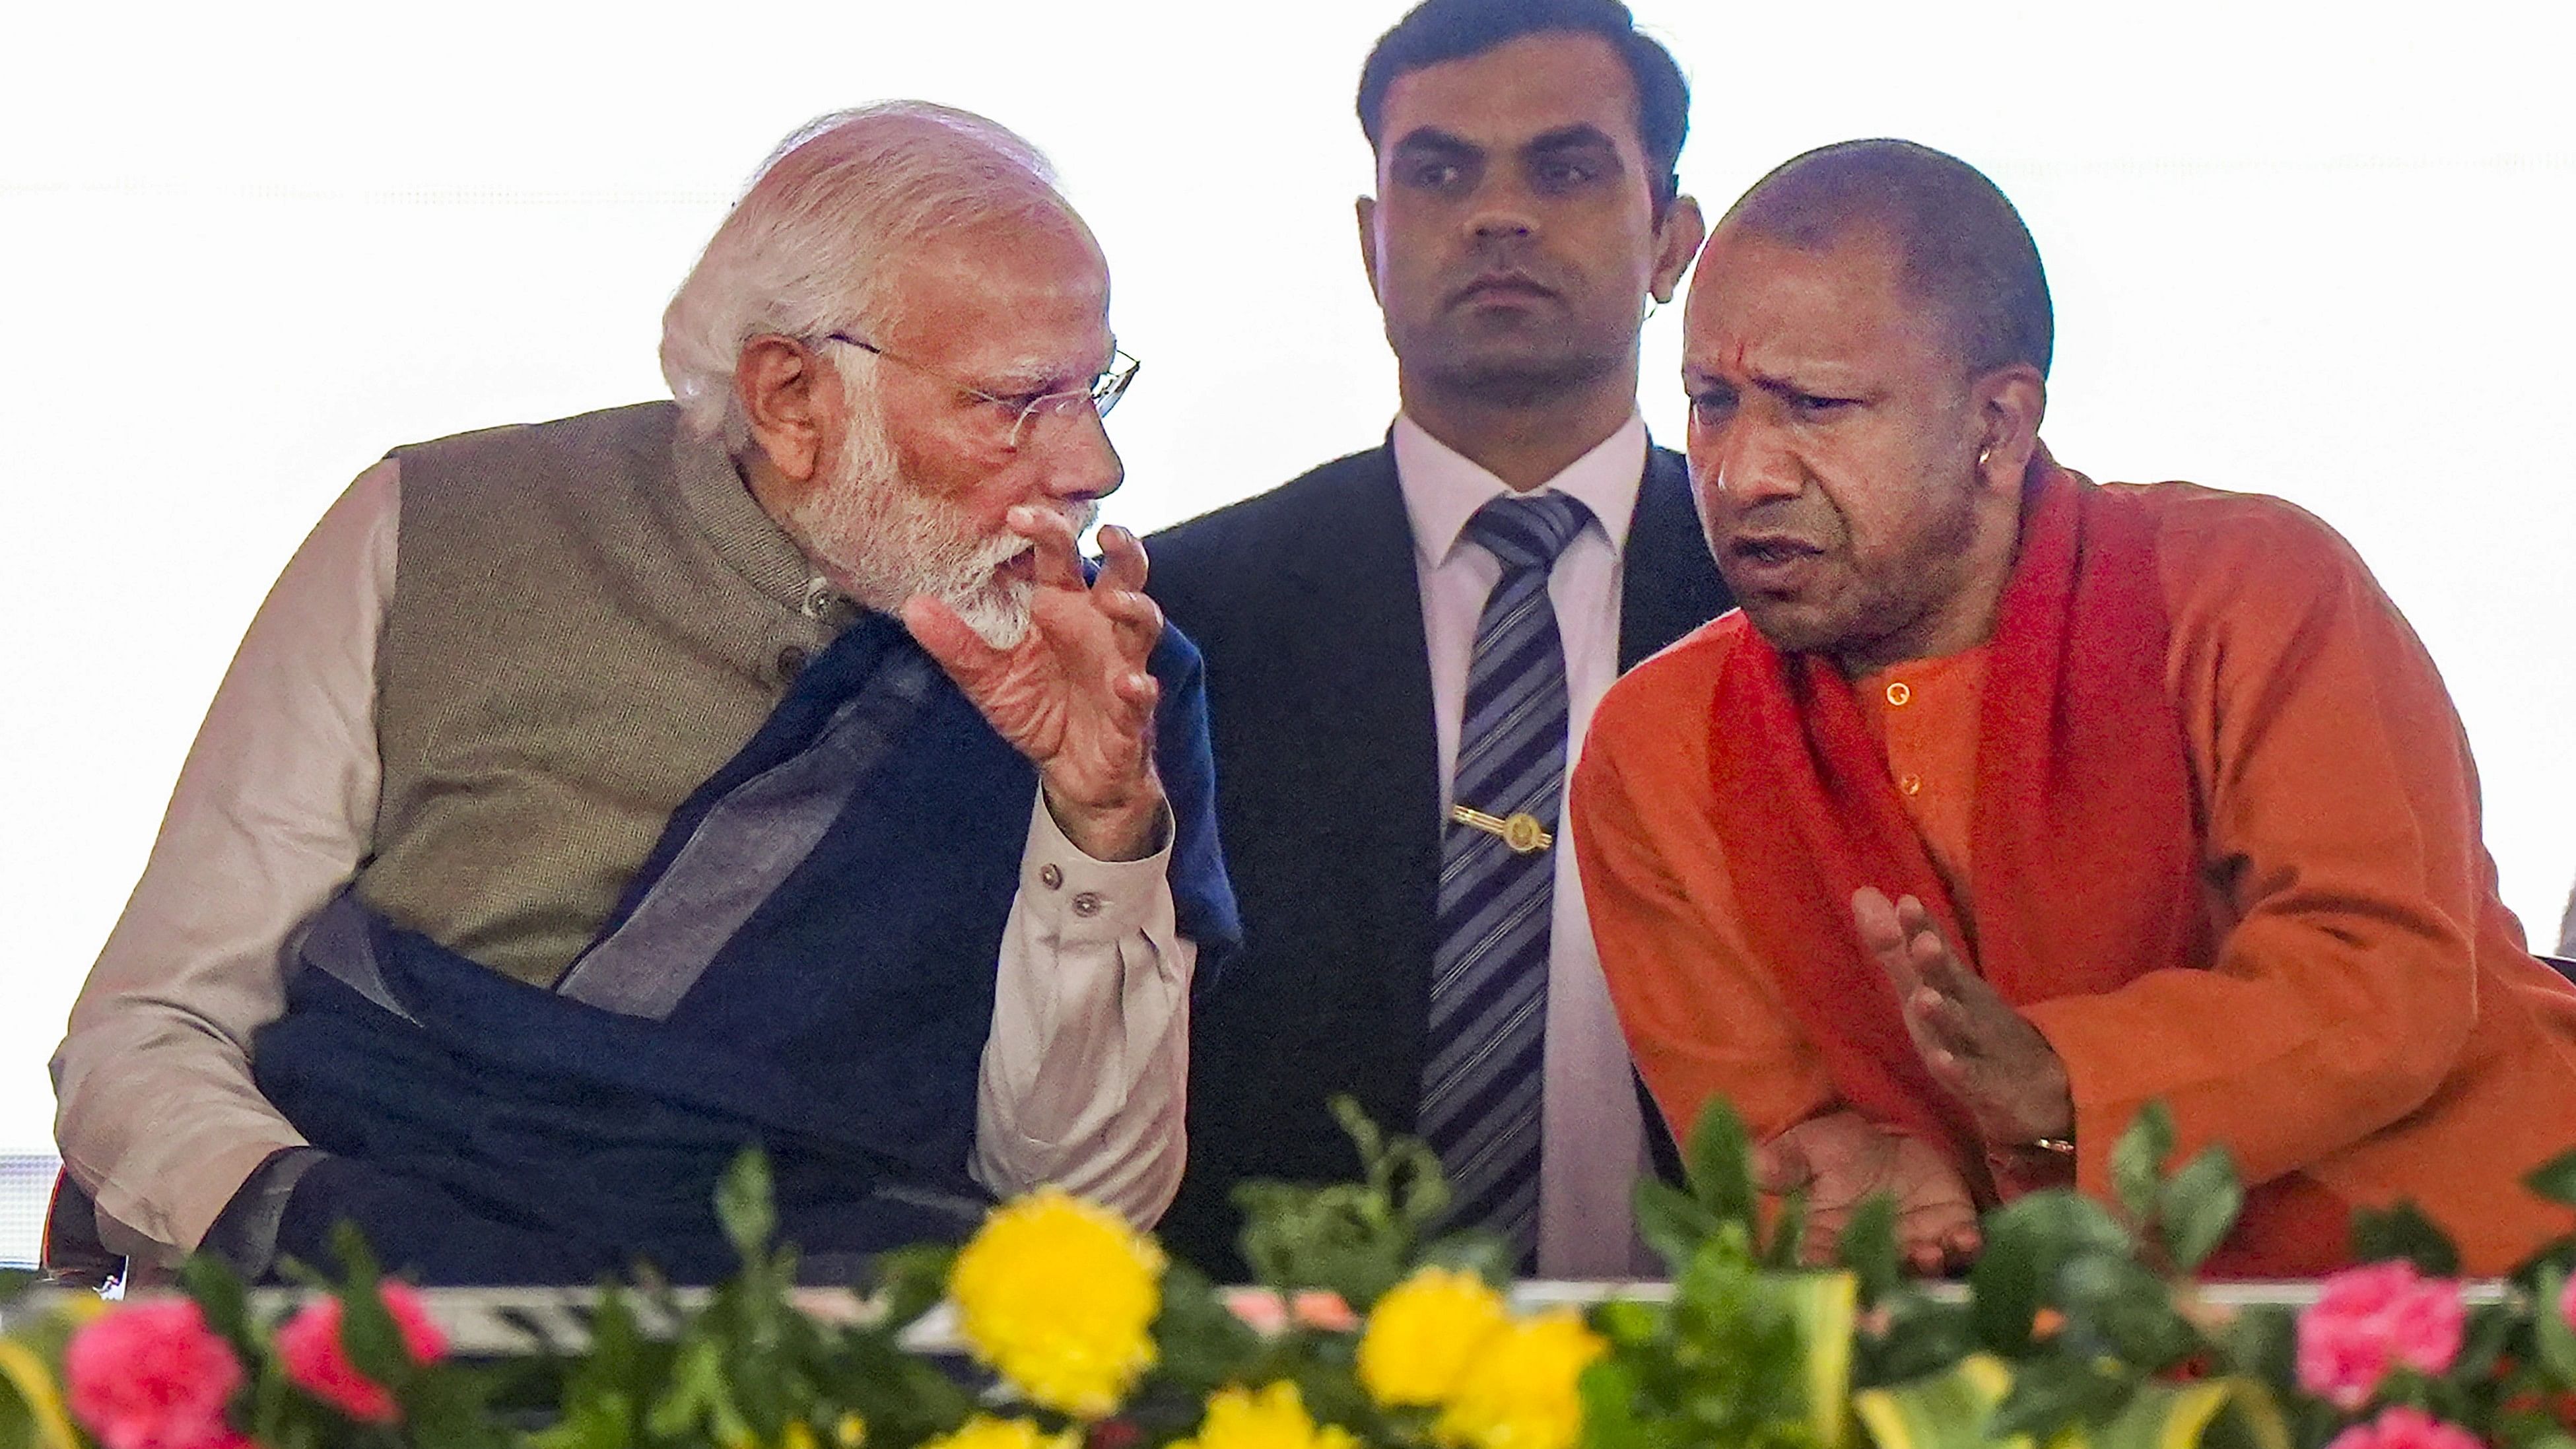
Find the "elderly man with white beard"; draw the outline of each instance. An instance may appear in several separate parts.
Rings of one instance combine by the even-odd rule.
[[[1190,987],[1238,927],[1216,845],[1198,658],[1144,594],[1144,551],[1116,528],[1087,566],[1075,542],[1123,471],[1099,423],[1135,369],[1110,336],[1106,263],[1026,142],[977,116],[905,102],[828,117],[790,138],[725,220],[666,312],[662,359],[675,400],[403,447],[359,478],[296,554],[251,628],[184,768],[145,873],[78,1001],[54,1066],[68,1195],[94,1203],[97,1237],[146,1282],[202,1247],[255,1274],[328,1257],[336,1223],[358,1224],[386,1264],[432,1282],[579,1281],[644,1260],[679,1282],[730,1270],[711,1198],[726,1164],[754,1143],[771,1159],[782,1231],[820,1272],[895,1243],[961,1234],[991,1197],[1054,1181],[1150,1224],[1179,1181]]]

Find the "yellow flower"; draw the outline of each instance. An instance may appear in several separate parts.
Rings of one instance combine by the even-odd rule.
[[[1255,1393],[1238,1387],[1223,1389],[1209,1399],[1206,1416],[1196,1438],[1179,1441],[1170,1449],[1360,1449],[1359,1441],[1339,1426],[1317,1426],[1304,1407],[1296,1384],[1282,1380]]]
[[[1087,1419],[1107,1415],[1156,1358],[1149,1328],[1158,1311],[1162,1252],[1114,1214],[1049,1186],[995,1210],[955,1261],[948,1289],[959,1311],[961,1332],[979,1360],[997,1370],[1029,1401]]]
[[[1608,1348],[1571,1310],[1558,1310],[1515,1324],[1488,1339],[1460,1379],[1434,1426],[1434,1437],[1445,1445],[1493,1449],[1570,1449],[1579,1435],[1583,1416],[1577,1381],[1585,1368]]]
[[[866,1424],[862,1416],[854,1412],[845,1412],[835,1427],[835,1439],[841,1449],[860,1449],[866,1438]]]
[[[928,1440],[921,1449],[1076,1449],[1076,1436],[1071,1432],[1051,1435],[1044,1433],[1034,1422],[1023,1419],[995,1419],[978,1413],[954,1433]]]
[[[1433,1267],[1421,1269],[1383,1296],[1370,1312],[1357,1353],[1357,1369],[1362,1384],[1379,1404],[1390,1407],[1435,1405],[1447,1398],[1482,1341],[1505,1326],[1507,1315],[1503,1300],[1494,1289],[1473,1274]]]
[[[810,1425],[801,1419],[789,1421],[783,1428],[780,1439],[780,1449],[820,1449],[818,1438]]]

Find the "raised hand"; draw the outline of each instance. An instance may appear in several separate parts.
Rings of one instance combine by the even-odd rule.
[[[1130,532],[1113,527],[1100,530],[1104,566],[1088,585],[1082,575],[1072,523],[1060,512],[1024,505],[1010,509],[1006,525],[1035,544],[1030,630],[1008,650],[989,646],[941,599],[915,594],[901,609],[906,627],[1007,741],[1037,766],[1049,808],[1072,844],[1099,860],[1138,859],[1157,850],[1165,797],[1154,763],[1154,712],[1160,691],[1146,664],[1163,625],[1159,607],[1142,592],[1148,566],[1143,548]]]
[[[1967,1107],[1990,1146],[2007,1149],[2073,1135],[2073,1112],[2065,1066],[2043,1035],[1958,958],[1943,939],[1920,900],[1910,895],[1891,903],[1882,892],[1864,887],[1854,893],[1852,908],[1862,942],[1895,986],[1912,1041],[1933,1078]]]
[[[1975,1205],[1967,1185],[1938,1152],[1917,1139],[1881,1127],[1852,1112],[1838,1111],[1801,1122],[1756,1149],[1755,1176],[1762,1191],[1776,1195],[1803,1190],[1808,1210],[1800,1257],[1812,1263],[1829,1259],[1840,1234],[1860,1204],[1873,1194],[1886,1193],[1895,1202],[1898,1244],[1910,1267],[1926,1275],[1964,1266],[1980,1248]]]

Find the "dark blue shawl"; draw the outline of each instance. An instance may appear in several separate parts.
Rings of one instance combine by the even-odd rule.
[[[644,1258],[678,1281],[707,1281],[734,1267],[711,1209],[718,1176],[747,1143],[765,1147],[775,1171],[782,1238],[817,1256],[861,1253],[970,1230],[986,1198],[966,1174],[1001,938],[1016,889],[1037,776],[891,618],[868,614],[812,661],[749,744],[681,806],[600,934],[551,992],[490,971],[343,895],[299,945],[285,1013],[253,1042],[257,1085],[314,1144],[337,1158],[305,1174],[288,1209],[278,1248],[310,1257],[333,1216],[355,1219],[390,1257],[437,1282],[576,1280]],[[1176,825],[1169,874],[1181,933],[1197,943],[1202,984],[1240,931],[1215,832],[1212,771],[1197,650],[1167,627],[1148,666],[1161,683],[1157,759]]]

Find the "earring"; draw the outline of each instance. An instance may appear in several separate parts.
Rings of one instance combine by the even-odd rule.
[[[1977,467],[1982,469],[1988,466],[1991,450],[1990,448],[1981,448],[1977,456]]]

